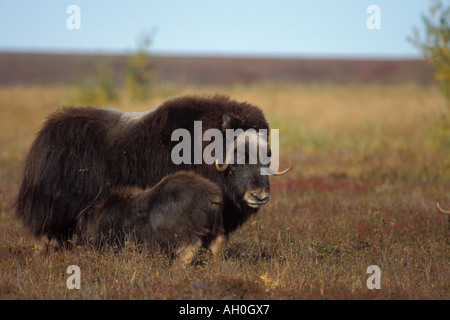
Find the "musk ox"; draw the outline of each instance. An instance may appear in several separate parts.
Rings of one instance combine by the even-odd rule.
[[[76,218],[76,231],[78,238],[97,247],[109,244],[116,246],[121,246],[127,241],[142,244],[149,250],[153,250],[157,247],[168,253],[177,254],[181,263],[186,264],[190,263],[196,250],[202,245],[211,249],[214,256],[220,256],[224,247],[224,232],[222,220],[222,212],[223,198],[221,190],[217,184],[191,171],[179,171],[165,177],[153,187],[145,190],[138,187],[126,187],[113,189],[107,197],[98,199],[94,205]]]
[[[437,203],[437,206],[439,210],[440,211],[445,214],[450,214],[450,210],[446,210],[440,207],[439,203]]]
[[[438,206],[439,211],[445,214],[449,215],[448,218],[448,224],[449,222],[448,226],[450,226],[450,210],[446,210],[440,207],[439,203],[437,203],[437,208]]]
[[[117,110],[88,107],[67,107],[50,115],[39,132],[29,151],[26,161],[23,178],[16,203],[16,213],[36,238],[38,245],[53,240],[62,245],[73,236],[76,217],[93,205],[97,199],[108,197],[114,188],[126,186],[137,186],[143,189],[153,186],[168,174],[183,170],[192,170],[218,184],[224,196],[223,213],[223,227],[227,236],[258,211],[261,206],[268,201],[270,190],[269,176],[260,174],[261,163],[228,165],[174,163],[171,159],[172,150],[179,143],[172,140],[172,133],[177,129],[183,128],[192,133],[195,121],[202,121],[202,133],[209,129],[219,129],[225,136],[227,129],[262,129],[269,130],[269,126],[261,110],[257,107],[244,102],[238,102],[221,95],[211,97],[185,96],[169,100],[153,110],[141,113],[125,113]],[[206,141],[192,145],[192,155],[198,147],[205,149]],[[259,141],[268,144],[267,134],[264,141],[259,137]]]

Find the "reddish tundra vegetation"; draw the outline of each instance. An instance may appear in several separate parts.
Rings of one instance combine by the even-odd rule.
[[[33,239],[15,215],[13,205],[17,195],[27,153],[37,132],[48,115],[62,106],[75,104],[71,85],[8,85],[0,88],[0,236],[0,299],[442,299],[449,299],[450,258],[447,216],[436,208],[437,201],[445,209],[450,208],[450,164],[448,155],[437,145],[434,118],[445,105],[439,89],[431,85],[399,82],[388,85],[369,83],[304,83],[280,81],[274,82],[262,81],[251,84],[203,85],[160,84],[154,88],[149,101],[133,102],[120,94],[118,103],[99,106],[130,111],[146,111],[170,97],[183,94],[223,93],[239,101],[247,101],[262,108],[271,128],[280,130],[280,168],[292,167],[288,173],[280,177],[272,177],[270,200],[259,212],[231,235],[222,261],[216,261],[208,250],[199,249],[194,262],[186,268],[177,268],[165,254],[146,251],[131,243],[118,252],[112,249],[99,250],[86,246],[76,246],[70,250],[51,250],[45,254],[35,254]],[[72,290],[67,287],[67,267],[77,264],[81,271],[81,288]],[[366,284],[368,278],[367,267],[377,265],[381,271],[381,289],[370,290]]]

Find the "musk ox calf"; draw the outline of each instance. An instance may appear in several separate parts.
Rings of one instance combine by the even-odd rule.
[[[184,264],[190,263],[196,250],[202,245],[211,249],[214,256],[221,256],[224,246],[224,232],[222,220],[222,212],[223,198],[221,190],[215,183],[192,172],[180,171],[165,177],[153,187],[145,190],[138,187],[128,187],[114,189],[109,196],[98,200],[91,208],[82,213],[77,218],[77,232],[81,240],[99,247],[108,244],[121,246],[127,241],[143,244],[146,249],[153,250],[159,247],[165,252],[178,255],[180,262]]]
[[[261,163],[217,166],[212,163],[174,163],[171,158],[172,152],[179,143],[171,138],[175,130],[182,129],[194,135],[195,121],[202,121],[201,135],[210,129],[219,130],[225,137],[227,130],[270,130],[261,109],[245,102],[237,102],[222,95],[209,97],[187,96],[170,99],[155,109],[141,113],[127,113],[117,110],[88,107],[70,107],[54,113],[46,121],[32,145],[26,160],[23,178],[16,203],[16,213],[40,243],[52,240],[62,244],[71,239],[75,229],[76,217],[97,199],[110,197],[112,190],[125,186],[135,185],[143,189],[154,186],[166,175],[179,171],[192,170],[218,184],[224,196],[223,213],[223,223],[226,237],[235,230],[268,201],[270,189],[269,176],[260,174]],[[188,153],[204,152],[207,147],[205,140],[194,141]],[[268,144],[267,135],[258,141]],[[223,140],[223,151],[227,143]]]

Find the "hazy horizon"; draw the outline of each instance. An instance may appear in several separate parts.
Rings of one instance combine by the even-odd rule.
[[[0,52],[103,54],[122,55],[135,50],[140,36],[145,33],[154,33],[151,50],[155,55],[177,56],[261,57],[266,58],[337,59],[388,59],[401,60],[420,59],[420,53],[406,40],[412,33],[413,27],[422,27],[421,16],[427,11],[429,4],[423,1],[388,0],[366,1],[353,0],[339,1],[285,1],[278,3],[267,1],[250,1],[243,3],[239,1],[217,2],[212,3],[200,0],[193,0],[188,3],[173,1],[131,1],[126,3],[115,1],[100,1],[90,2],[85,0],[49,2],[41,1],[30,2],[19,0],[1,2],[0,19]],[[79,28],[70,29],[74,12],[69,10],[73,4],[79,9]],[[367,26],[373,21],[374,11],[370,11],[374,4],[379,10],[378,29]]]

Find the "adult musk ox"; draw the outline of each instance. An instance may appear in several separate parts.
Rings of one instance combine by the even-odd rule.
[[[100,247],[109,244],[121,246],[127,241],[143,244],[148,250],[153,250],[157,247],[168,253],[177,254],[181,263],[186,264],[191,262],[195,251],[202,245],[211,249],[214,256],[221,256],[225,241],[222,217],[223,196],[221,190],[217,184],[191,171],[179,171],[165,177],[153,187],[145,190],[137,187],[114,188],[109,196],[97,200],[95,204],[77,218],[76,231],[82,241]]]
[[[440,207],[439,203],[437,203],[437,208],[438,206],[439,211],[445,214],[449,215],[448,217],[448,221],[449,225],[447,226],[450,226],[450,214],[450,210],[446,210]]]
[[[450,210],[446,210],[441,208],[438,202],[437,205],[437,206],[439,210],[440,211],[445,214],[450,214]]]
[[[143,189],[153,186],[168,174],[181,170],[192,170],[217,183],[224,195],[223,224],[226,235],[235,230],[269,200],[270,185],[268,176],[259,174],[262,164],[217,165],[211,164],[174,164],[171,160],[171,152],[178,142],[171,139],[172,133],[177,129],[183,128],[193,133],[195,121],[202,121],[202,131],[213,128],[225,133],[227,129],[270,129],[262,111],[257,107],[244,102],[238,102],[220,95],[209,97],[187,96],[170,99],[155,109],[142,113],[125,113],[117,110],[88,107],[68,107],[50,115],[31,146],[24,169],[24,175],[16,203],[16,212],[37,239],[37,244],[53,240],[61,244],[72,237],[76,218],[92,206],[97,199],[107,197],[113,188],[128,186],[137,186]],[[264,142],[258,137],[259,142],[268,143],[267,135]],[[198,145],[192,144],[192,154]],[[201,147],[206,148],[204,140]]]

